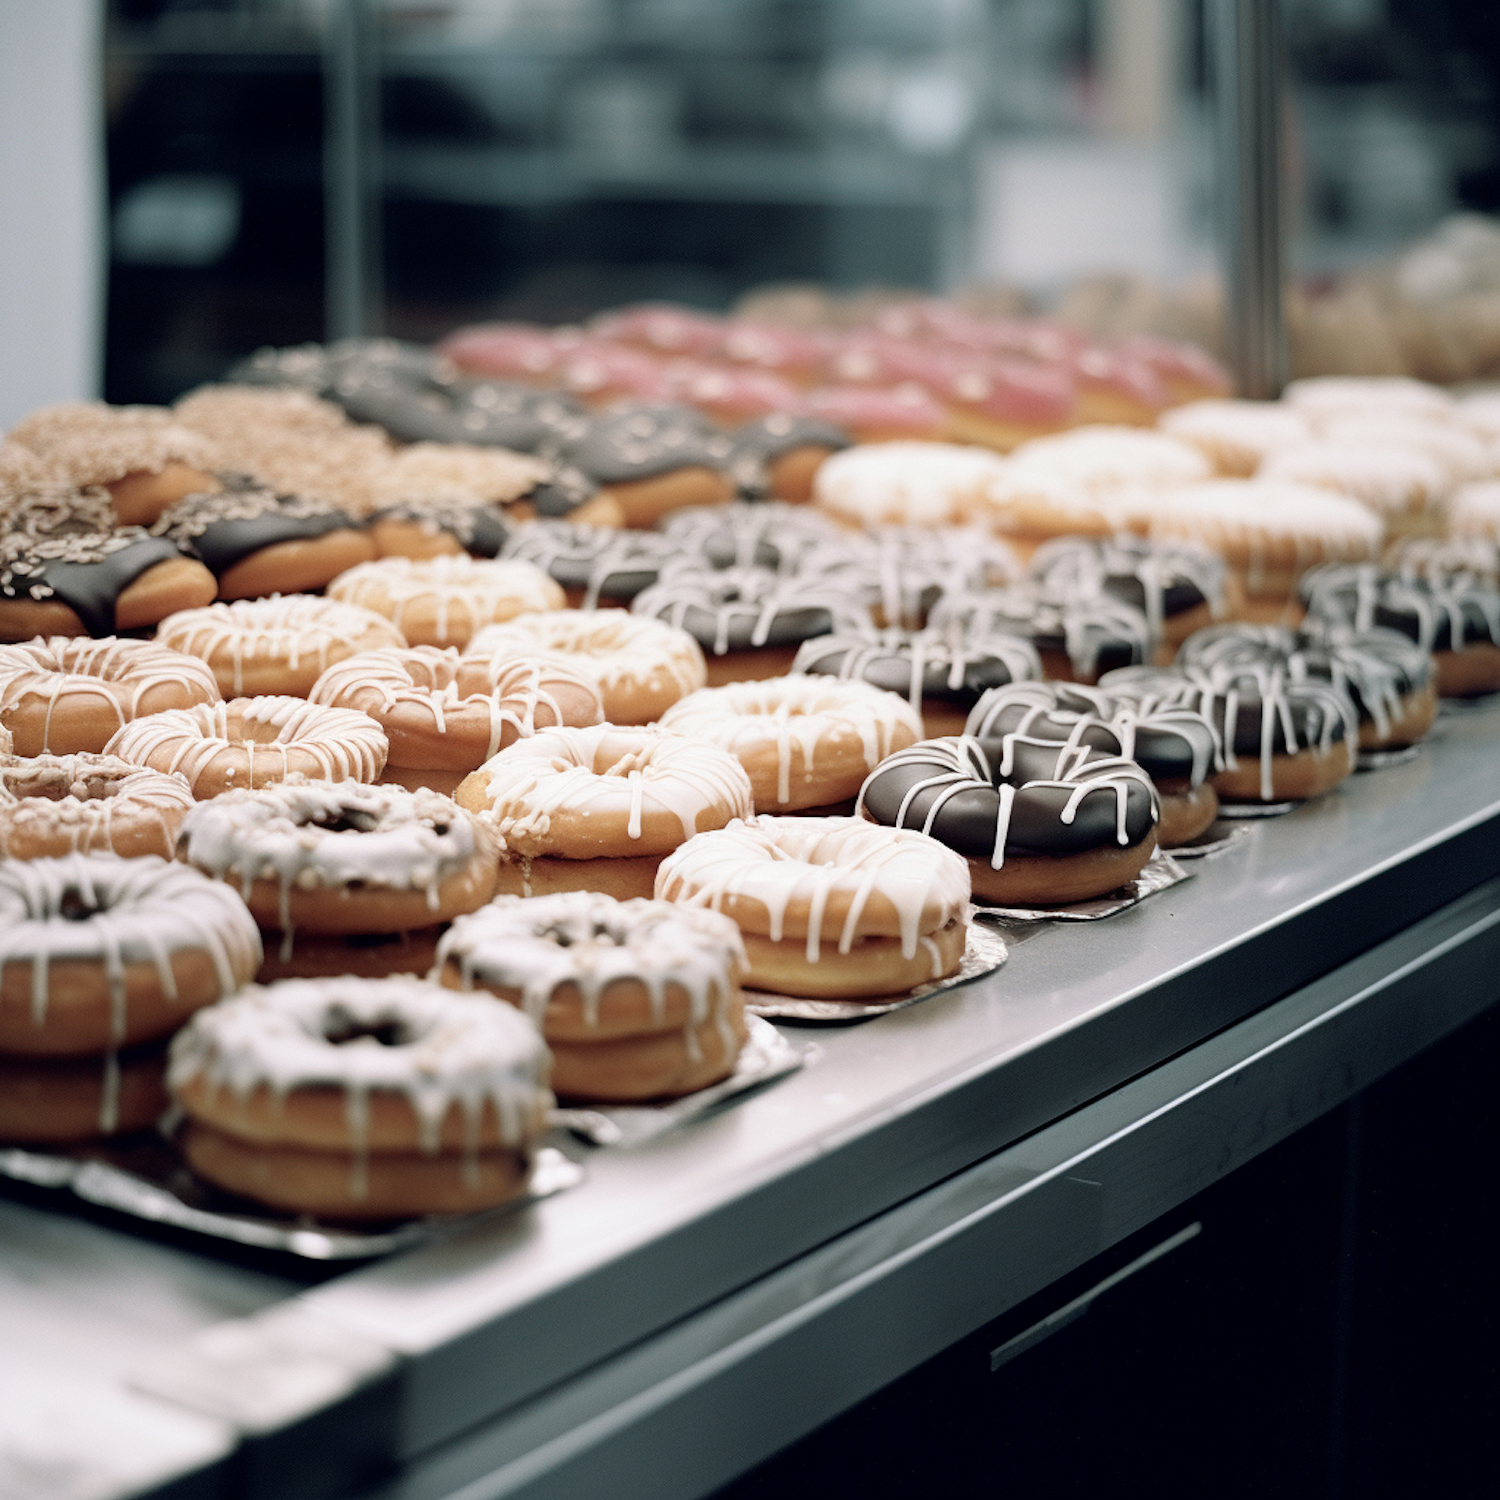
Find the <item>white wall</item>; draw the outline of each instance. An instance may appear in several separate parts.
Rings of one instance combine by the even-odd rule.
[[[46,402],[97,395],[100,376],[102,342],[104,186],[101,65],[102,0],[0,0],[0,432],[12,425],[27,409]]]

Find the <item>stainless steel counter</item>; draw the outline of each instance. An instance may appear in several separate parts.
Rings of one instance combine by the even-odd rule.
[[[1259,824],[1231,850],[1197,865],[1195,878],[1103,923],[1031,929],[994,977],[860,1027],[794,1033],[818,1052],[805,1071],[700,1125],[630,1151],[591,1151],[582,1188],[312,1289],[27,1206],[0,1203],[0,1379],[22,1398],[0,1403],[0,1494],[94,1497],[134,1493],[181,1475],[176,1492],[322,1496],[351,1488],[397,1496],[701,1494],[1077,1265],[1496,1000],[1500,937],[1500,704],[1448,713],[1412,763],[1356,778],[1322,802]],[[131,1443],[110,1443],[110,1423],[130,1424]]]

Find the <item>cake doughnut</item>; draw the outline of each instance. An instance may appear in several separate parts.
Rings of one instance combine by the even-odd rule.
[[[917,712],[897,695],[860,681],[842,681],[816,676],[790,676],[702,689],[669,708],[658,723],[661,729],[707,740],[733,753],[750,777],[756,812],[792,812],[832,808],[852,801],[867,775],[886,756],[922,738],[922,722]]]
[[[233,791],[196,806],[183,821],[177,845],[177,858],[237,890],[267,939],[260,979],[345,973],[385,973],[396,956],[427,972],[443,924],[486,903],[495,894],[498,853],[494,835],[450,799],[430,791],[299,779],[255,790]],[[405,936],[398,955],[382,942],[348,940],[393,938]]]
[[[871,773],[860,793],[859,809],[878,824],[927,833],[966,858],[976,900],[1002,905],[1056,906],[1101,896],[1136,878],[1157,846],[1158,798],[1148,774],[1135,762],[1088,749],[1010,734],[992,752],[972,737],[952,737],[922,742],[889,758]]]
[[[649,899],[617,901],[606,895],[577,891],[527,899],[501,896],[476,912],[457,918],[439,942],[436,976],[450,989],[481,989],[522,1009],[540,1029],[553,1056],[552,1087],[562,1099],[627,1102],[686,1094],[720,1081],[732,1071],[747,1034],[740,980],[748,968],[739,929],[728,917]]]
[[[1245,478],[1253,474],[1263,459],[1276,450],[1306,442],[1314,435],[1310,422],[1290,406],[1277,402],[1219,398],[1209,398],[1185,403],[1161,414],[1157,421],[1158,429],[1203,451],[1219,475]]]
[[[971,523],[987,514],[985,496],[990,483],[1002,470],[1004,461],[988,449],[957,444],[911,441],[860,444],[828,459],[819,467],[813,482],[813,503],[848,526],[903,525],[916,527]]]
[[[652,724],[673,704],[706,684],[707,674],[702,649],[688,632],[662,622],[614,609],[592,611],[567,609],[521,616],[507,623],[486,628],[469,644],[464,657],[479,662],[490,674],[501,672],[509,661],[542,653],[561,657],[595,685],[602,699],[604,722],[626,726]]]
[[[390,619],[411,645],[463,646],[485,625],[502,622],[519,614],[561,608],[565,602],[562,589],[539,569],[525,562],[446,556],[418,560],[390,556],[359,565],[334,579],[326,591],[330,599],[367,608]]]
[[[839,630],[871,628],[873,623],[853,584],[824,577],[783,576],[766,569],[750,567],[715,569],[687,560],[664,569],[658,582],[639,593],[630,606],[634,614],[663,621],[690,634],[704,651],[709,686],[787,674],[802,641]]]
[[[107,755],[79,754],[65,756],[0,757],[0,857],[18,859],[61,856],[70,853],[111,853],[125,858],[151,854],[172,859],[178,826],[195,799],[183,778],[143,769]]]
[[[305,696],[328,666],[357,653],[407,645],[402,633],[383,616],[359,606],[307,595],[272,596],[268,599],[231,601],[179,613],[165,619],[157,631],[157,642],[206,663],[224,695],[285,694]]]
[[[199,606],[211,600],[218,585],[201,563],[183,556],[175,544],[135,528],[115,529],[110,507],[102,489],[80,493],[64,485],[32,487],[5,506],[4,534],[0,536],[0,638],[13,641],[39,636],[103,636],[153,625],[175,610]]]
[[[132,859],[79,854],[58,858],[0,861],[0,1053],[37,1057],[93,1057],[169,1034],[193,1011],[233,993],[253,975],[262,953],[254,922],[237,894],[189,868],[148,855]]]
[[[820,546],[848,538],[852,533],[816,508],[770,500],[751,502],[739,501],[723,506],[680,510],[665,518],[659,526],[674,556],[697,559],[714,568],[757,566],[785,573],[796,571],[801,559]]]
[[[732,433],[733,446],[726,464],[742,495],[752,498],[772,497],[785,503],[804,504],[811,499],[817,472],[826,459],[849,446],[848,433],[831,423],[782,411],[776,411],[744,423]]]
[[[503,551],[507,558],[524,561],[543,570],[563,588],[569,608],[595,609],[601,601],[613,605],[626,605],[643,589],[656,581],[663,565],[677,551],[671,539],[654,532],[634,531],[555,520],[538,519],[524,523],[512,533]]]
[[[713,744],[652,728],[628,728],[607,724],[591,728],[547,730],[509,746],[459,784],[454,800],[489,823],[501,837],[500,891],[528,895],[583,889],[624,896],[650,894],[661,858],[697,833],[752,814],[752,790],[748,774],[730,753]]]
[[[8,1056],[0,1052],[0,1141],[41,1145],[64,1145],[147,1129],[166,1111],[169,1101],[165,1086],[165,1052],[158,1043],[120,1052],[108,1052],[98,1056],[60,1058]]]
[[[602,699],[594,684],[562,658],[535,654],[501,662],[496,658],[462,657],[452,648],[419,647],[359,654],[329,668],[314,686],[308,701],[367,713],[385,733],[391,747],[381,779],[411,788],[422,786],[449,795],[464,777],[515,740],[544,728],[593,725],[604,721]]]
[[[246,480],[210,494],[191,494],[164,511],[151,530],[204,563],[217,579],[217,595],[224,599],[251,599],[273,594],[320,589],[341,573],[376,556],[376,545],[362,524],[324,500],[281,494]]]
[[[535,1148],[551,1107],[547,1050],[535,1027],[517,1009],[403,976],[372,979],[345,976],[254,986],[192,1021],[172,1042],[168,1088],[188,1118],[180,1143],[191,1169],[217,1186],[285,1211],[359,1222],[488,1209],[526,1193]]]
[[[748,985],[759,990],[823,998],[879,1000],[956,973],[963,959],[969,915],[970,879],[964,860],[922,833],[882,827],[858,817],[760,817],[697,836],[663,861],[656,888],[657,898],[723,913],[740,927],[749,963]]]
[[[961,733],[969,711],[987,689],[1007,683],[1038,678],[1043,674],[1039,656],[1029,639],[999,633],[970,635],[962,630],[931,627],[916,633],[895,629],[825,636],[807,641],[799,649],[792,671],[865,683],[902,696],[920,713],[925,738]]]
[[[97,640],[56,637],[0,647],[0,721],[11,733],[14,753],[21,755],[99,753],[119,728],[141,716],[219,702],[220,694],[212,673],[201,661],[154,643],[109,637]]]

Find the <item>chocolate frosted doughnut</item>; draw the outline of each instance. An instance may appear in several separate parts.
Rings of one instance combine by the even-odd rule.
[[[776,501],[738,502],[722,506],[683,509],[663,519],[659,529],[671,540],[675,554],[700,559],[715,568],[760,566],[782,572],[795,571],[801,559],[815,548],[848,538],[850,534],[816,510]]]
[[[378,555],[423,558],[465,552],[474,557],[493,558],[499,555],[511,535],[511,524],[499,505],[451,500],[413,500],[385,506],[372,513],[368,524]]]
[[[775,412],[745,422],[732,433],[732,446],[727,465],[743,496],[754,499],[769,496],[799,504],[810,501],[814,476],[824,459],[851,444],[846,430],[816,418]]]
[[[657,579],[664,565],[679,552],[673,538],[655,533],[576,524],[564,520],[540,519],[522,524],[511,535],[504,548],[504,556],[533,563],[564,588],[571,606],[593,609],[601,602],[627,604]]]
[[[976,897],[993,902],[1038,905],[1072,902],[1107,893],[1137,875],[1156,846],[1158,797],[1146,772],[1134,762],[1086,748],[1009,734],[992,754],[973,737],[951,737],[922,742],[886,759],[866,780],[857,807],[877,824],[923,831],[968,858]]]

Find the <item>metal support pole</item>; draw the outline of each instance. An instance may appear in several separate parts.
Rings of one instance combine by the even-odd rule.
[[[1225,284],[1225,313],[1229,361],[1241,396],[1274,399],[1288,378],[1283,297],[1283,209],[1281,189],[1281,106],[1285,66],[1279,0],[1208,0],[1215,94],[1217,146],[1217,201]]]
[[[330,339],[360,336],[377,331],[378,276],[376,250],[378,220],[373,194],[377,176],[375,165],[378,142],[377,81],[367,0],[336,0],[330,9],[324,51],[325,125],[324,150],[325,288],[325,336]]]

